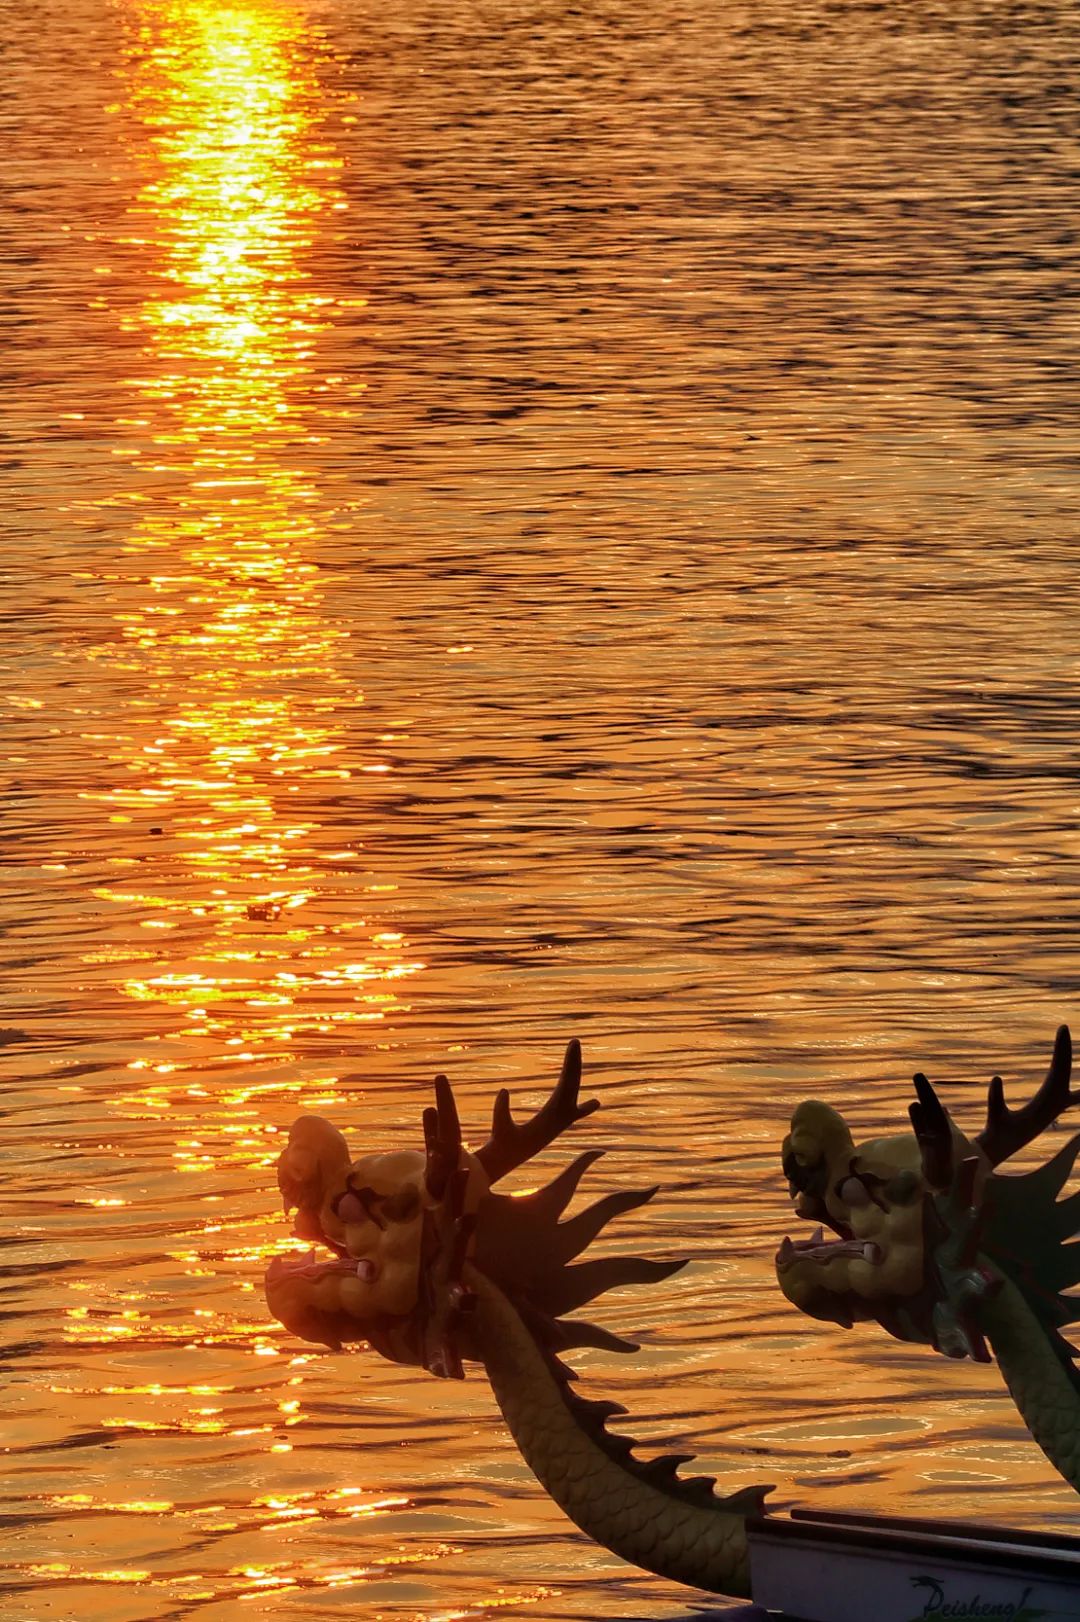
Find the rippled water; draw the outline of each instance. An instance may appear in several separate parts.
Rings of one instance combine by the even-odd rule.
[[[623,1242],[695,1262],[668,1286],[615,1299],[604,1321],[645,1337],[638,1359],[582,1355],[592,1385],[627,1403],[641,1434],[694,1444],[726,1485],[775,1479],[783,1500],[1075,1526],[1075,1501],[1027,1439],[994,1373],[796,1318],[775,1291],[770,1256],[789,1221],[776,1150],[792,1103],[813,1092],[849,1106],[867,1130],[902,1121],[913,1068],[971,1089],[959,1112],[974,1123],[990,1071],[1035,1080],[1056,1022],[1076,1012],[1076,30],[1064,4],[665,1],[375,6],[364,0],[48,0],[5,16],[3,321],[8,431],[3,662],[9,1007],[4,1019],[4,1618],[481,1617],[501,1607],[554,1619],[684,1614],[694,1598],[590,1548],[541,1495],[502,1432],[483,1378],[446,1385],[364,1356],[322,1356],[267,1320],[259,1284],[266,1257],[287,1243],[272,1174],[281,1134],[301,1107],[325,1110],[367,1145],[415,1139],[434,1070],[449,1070],[477,1137],[497,1086],[538,1097],[576,1033],[605,1111],[576,1135],[611,1148],[592,1185],[662,1181],[663,1201],[623,1222]]]

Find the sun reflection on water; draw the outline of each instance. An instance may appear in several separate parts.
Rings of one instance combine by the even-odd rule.
[[[123,641],[97,650],[138,682],[105,801],[114,822],[130,821],[133,839],[154,840],[153,880],[109,884],[98,895],[139,912],[148,947],[123,987],[129,997],[180,1018],[164,1035],[186,1042],[184,1058],[142,1054],[131,1064],[148,1082],[133,1103],[152,1110],[168,1105],[192,1075],[258,1064],[258,1079],[228,1085],[220,1102],[243,1106],[257,1093],[300,1085],[289,1066],[306,1041],[335,1038],[402,1008],[399,984],[418,969],[401,934],[381,926],[366,903],[357,779],[382,762],[357,760],[349,728],[364,704],[336,662],[344,632],[322,612],[318,545],[334,502],[310,475],[303,448],[320,441],[318,349],[335,311],[311,279],[310,253],[326,213],[345,207],[337,180],[340,161],[317,127],[318,93],[298,16],[265,3],[226,7],[186,0],[146,15],[135,55],[132,102],[155,160],[137,205],[140,240],[155,245],[151,292],[127,323],[143,340],[137,391],[150,445],[132,490],[137,517],[128,548],[142,588],[118,616]],[[323,1075],[315,1090],[331,1097],[336,1077]]]
[[[112,621],[88,652],[95,680],[119,696],[111,717],[94,717],[93,748],[109,762],[104,784],[83,794],[115,832],[112,878],[93,891],[110,915],[82,961],[106,972],[122,998],[128,1058],[109,1101],[117,1141],[99,1146],[121,1189],[90,1187],[75,1198],[96,1220],[80,1232],[97,1272],[66,1277],[61,1339],[71,1358],[51,1387],[58,1410],[73,1404],[110,1448],[152,1438],[161,1462],[137,1493],[107,1474],[103,1490],[42,1494],[48,1512],[87,1524],[88,1563],[34,1561],[25,1568],[38,1582],[162,1582],[173,1597],[237,1597],[269,1590],[347,1586],[404,1558],[383,1550],[359,1563],[315,1542],[282,1549],[309,1528],[380,1519],[410,1501],[319,1469],[320,1491],[290,1473],[296,1437],[310,1420],[304,1393],[307,1364],[267,1318],[255,1283],[286,1230],[270,1220],[278,1134],[299,1109],[355,1103],[356,1044],[408,1009],[403,986],[422,966],[385,912],[394,888],[368,869],[363,850],[366,773],[387,770],[365,730],[364,697],[349,677],[345,629],[326,611],[320,580],[323,540],[349,503],[315,467],[332,383],[320,370],[320,350],[338,306],[319,292],[310,261],[330,217],[344,206],[310,25],[275,0],[166,0],[133,16],[123,113],[144,182],[131,204],[141,269],[137,295],[116,308],[138,359],[116,483],[105,502],[132,512],[123,558],[110,577]],[[147,1570],[133,1525],[154,1516],[181,1543],[185,1520],[215,1552],[197,1571]],[[198,1494],[195,1450],[217,1483],[213,1501]]]

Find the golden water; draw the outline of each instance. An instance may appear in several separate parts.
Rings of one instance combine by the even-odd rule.
[[[282,1133],[301,1109],[325,1110],[365,1145],[415,1140],[434,1071],[449,1070],[476,1138],[499,1085],[536,1098],[576,1033],[604,1111],[574,1136],[612,1149],[591,1184],[663,1183],[655,1208],[622,1223],[626,1245],[694,1260],[669,1286],[613,1300],[603,1321],[644,1336],[640,1357],[581,1356],[592,1386],[625,1402],[641,1435],[695,1446],[725,1485],[773,1479],[785,1500],[1070,1526],[1076,1503],[1025,1437],[994,1372],[798,1319],[777,1295],[769,1258],[790,1221],[776,1154],[791,1104],[811,1093],[844,1103],[867,1131],[903,1121],[912,1069],[927,1067],[975,1123],[990,1071],[1034,1082],[1056,1023],[1076,1011],[1075,494],[1075,32],[1065,5],[666,1],[375,6],[367,0],[50,0],[6,12],[4,313],[8,433],[3,668],[9,1004],[4,1033],[4,1619],[446,1618],[517,1609],[536,1619],[683,1615],[694,1599],[587,1546],[537,1490],[499,1426],[483,1379],[445,1385],[362,1355],[322,1356],[268,1321],[259,1285],[266,1258],[289,1243],[272,1176]]]

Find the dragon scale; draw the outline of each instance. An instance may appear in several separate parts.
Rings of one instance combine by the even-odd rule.
[[[998,1293],[987,1303],[983,1315],[984,1330],[1014,1403],[1037,1444],[1064,1479],[1080,1493],[1080,1396],[1072,1366],[1061,1356],[1018,1287],[1005,1278]]]

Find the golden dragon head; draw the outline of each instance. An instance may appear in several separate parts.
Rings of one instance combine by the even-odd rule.
[[[312,1115],[296,1121],[277,1168],[286,1209],[298,1205],[295,1232],[324,1246],[324,1254],[276,1258],[265,1274],[266,1299],[273,1315],[301,1337],[331,1346],[362,1342],[393,1361],[424,1367],[440,1377],[462,1378],[466,1361],[481,1362],[523,1455],[548,1491],[579,1526],[625,1558],[662,1575],[731,1594],[749,1591],[745,1516],[762,1513],[770,1487],[758,1484],[719,1499],[711,1477],[678,1474],[690,1453],[639,1458],[634,1439],[607,1429],[620,1404],[583,1397],[561,1354],[580,1345],[634,1353],[638,1346],[572,1314],[613,1287],[664,1280],[685,1263],[614,1255],[579,1259],[612,1218],[648,1202],[658,1190],[619,1190],[568,1217],[564,1216],[583,1175],[601,1151],[586,1151],[541,1189],[508,1199],[490,1186],[552,1143],[560,1133],[599,1107],[598,1101],[580,1102],[581,1052],[572,1040],[553,1093],[533,1117],[516,1123],[505,1090],[496,1099],[490,1137],[473,1155],[464,1148],[455,1100],[445,1076],[435,1078],[435,1106],[424,1113],[424,1149],[369,1155],[354,1162],[338,1129]]]
[[[507,1090],[496,1097],[490,1137],[474,1154],[464,1148],[454,1096],[445,1075],[435,1080],[435,1106],[423,1112],[424,1147],[369,1154],[354,1160],[343,1135],[330,1122],[310,1114],[297,1119],[278,1162],[278,1181],[286,1211],[297,1208],[293,1232],[321,1249],[275,1258],[265,1274],[265,1292],[271,1313],[299,1336],[331,1347],[363,1341],[394,1361],[423,1365],[438,1374],[460,1377],[462,1356],[471,1357],[467,1294],[455,1282],[466,1259],[475,1262],[514,1302],[546,1344],[559,1347],[589,1344],[627,1350],[630,1344],[582,1320],[562,1322],[562,1317],[615,1285],[663,1279],[683,1263],[610,1256],[571,1265],[613,1216],[646,1202],[657,1190],[613,1193],[564,1222],[560,1220],[597,1151],[583,1153],[550,1184],[529,1195],[511,1198],[492,1192],[491,1185],[551,1144],[559,1134],[600,1107],[597,1100],[580,1103],[581,1046],[570,1042],[559,1079],[547,1102],[527,1121],[514,1121]]]
[[[915,1075],[916,1100],[909,1109],[913,1131],[857,1144],[842,1116],[827,1104],[812,1099],[797,1106],[783,1148],[783,1165],[797,1216],[817,1224],[810,1240],[784,1239],[776,1256],[777,1279],[786,1298],[808,1315],[850,1327],[854,1321],[876,1320],[898,1339],[926,1342],[947,1355],[989,1359],[979,1326],[978,1302],[995,1289],[999,1269],[1030,1282],[1039,1273],[1039,1291],[1057,1293],[1072,1282],[1060,1257],[1060,1242],[1076,1213],[1057,1199],[1077,1150],[1026,1176],[999,1177],[994,1168],[1039,1136],[1080,1094],[1070,1091],[1071,1043],[1067,1026],[1059,1028],[1047,1077],[1030,1102],[1015,1111],[1006,1105],[1001,1077],[991,1079],[985,1127],[972,1139],[957,1128],[924,1074]]]

